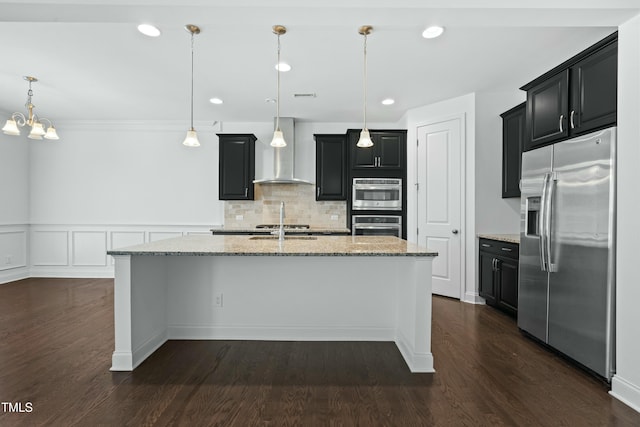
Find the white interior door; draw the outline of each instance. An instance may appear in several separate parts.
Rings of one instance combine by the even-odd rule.
[[[439,252],[433,263],[433,293],[459,299],[461,295],[461,242],[463,242],[463,232],[461,228],[461,117],[423,126],[417,127],[418,145],[417,177],[418,187],[418,243]]]

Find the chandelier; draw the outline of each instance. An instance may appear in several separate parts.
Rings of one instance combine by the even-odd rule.
[[[33,91],[32,90],[32,83],[39,80],[32,76],[24,76],[24,79],[28,81],[29,87],[27,94],[27,99],[25,106],[28,111],[28,117],[19,112],[14,112],[6,122],[2,130],[6,134],[15,136],[20,135],[19,127],[29,126],[32,128],[27,138],[42,140],[43,138],[51,140],[58,140],[59,138],[55,128],[50,120],[45,118],[41,118],[34,114],[33,110],[35,106],[32,102]],[[47,130],[45,131],[42,122],[48,122]]]

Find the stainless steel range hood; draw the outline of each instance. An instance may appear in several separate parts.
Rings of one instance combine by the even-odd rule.
[[[284,138],[287,143],[286,147],[276,148],[270,148],[274,150],[273,157],[273,173],[262,179],[254,180],[254,184],[312,184],[311,182],[294,177],[295,143],[295,127],[294,118],[282,117],[279,120],[280,129],[283,133]],[[265,173],[268,174],[268,166]]]

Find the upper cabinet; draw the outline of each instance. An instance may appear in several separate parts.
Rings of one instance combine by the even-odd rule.
[[[374,146],[367,148],[356,147],[360,134],[360,130],[356,130],[350,129],[347,134],[351,151],[351,170],[381,169],[398,170],[404,170],[406,162],[406,130],[369,130]]]
[[[617,33],[614,33],[591,47],[521,88],[527,91],[526,112],[527,133],[524,146],[525,151],[616,124],[617,116]]]
[[[316,145],[316,200],[347,200],[347,178],[348,180],[346,138],[345,134],[314,134]]]
[[[526,113],[525,103],[523,103],[500,115],[503,122],[503,132],[502,136],[503,140],[502,167],[502,198],[520,197],[520,191],[519,184],[521,172],[521,156],[523,148],[526,131],[525,119]]]
[[[217,134],[219,138],[219,200],[254,200],[255,161],[255,145],[256,137],[252,134]]]

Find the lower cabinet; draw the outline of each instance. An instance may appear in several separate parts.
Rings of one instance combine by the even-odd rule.
[[[487,304],[501,309],[514,316],[517,314],[518,292],[518,245],[513,243],[499,241],[481,238],[479,250],[479,294],[485,299]]]

